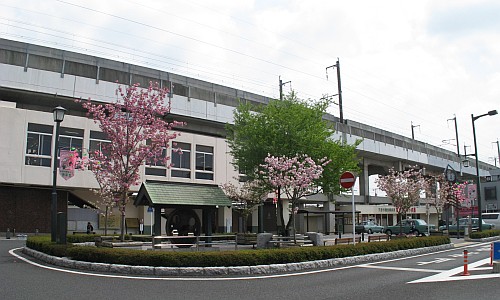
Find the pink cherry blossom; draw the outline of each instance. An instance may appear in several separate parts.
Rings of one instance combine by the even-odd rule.
[[[408,170],[398,172],[391,168],[388,175],[379,177],[376,181],[380,190],[384,191],[391,200],[396,209],[399,219],[408,212],[411,207],[417,205],[422,191],[426,189],[427,184],[421,172],[415,168],[411,168]]]
[[[298,207],[298,201],[303,197],[319,193],[320,187],[314,183],[322,176],[323,171],[323,167],[332,162],[326,158],[321,159],[317,162],[306,155],[289,158],[285,156],[275,157],[269,154],[265,159],[265,163],[261,165],[262,170],[259,172],[266,176],[269,183],[274,189],[278,188],[287,195],[287,197],[292,205],[292,212]],[[292,223],[295,217],[293,212],[287,227],[288,229],[291,221]]]
[[[116,92],[118,97],[114,103],[102,104],[93,104],[90,99],[84,102],[78,100],[87,111],[87,116],[93,119],[111,142],[102,144],[103,151],[90,154],[89,161],[90,166],[101,186],[105,186],[114,195],[119,197],[119,207],[122,215],[121,230],[122,240],[124,236],[125,220],[125,207],[129,198],[128,194],[131,186],[139,184],[140,175],[138,170],[146,162],[160,162],[169,167],[169,156],[163,155],[165,149],[169,147],[169,142],[177,137],[180,133],[170,132],[174,127],[184,125],[184,123],[175,121],[171,122],[164,121],[164,117],[169,114],[171,106],[169,101],[165,101],[169,89],[159,87],[158,83],[150,83],[149,88],[140,88],[138,84],[125,87],[119,86]]]

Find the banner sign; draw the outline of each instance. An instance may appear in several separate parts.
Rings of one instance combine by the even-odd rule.
[[[77,151],[65,150],[61,149],[60,152],[60,157],[59,172],[62,178],[66,180],[67,180],[73,177],[75,173],[75,168],[77,161],[78,156],[78,152]]]

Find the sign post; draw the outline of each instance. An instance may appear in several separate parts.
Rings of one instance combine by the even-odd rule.
[[[151,226],[151,236],[154,236],[153,229],[153,225],[154,211],[153,207],[149,206],[147,210],[150,214],[150,218],[151,218],[150,222]]]
[[[352,226],[353,240],[353,244],[355,244],[355,205],[353,187],[355,183],[356,178],[354,174],[350,172],[345,172],[341,175],[340,179],[340,183],[341,187],[348,189],[350,188],[351,189],[352,201]]]

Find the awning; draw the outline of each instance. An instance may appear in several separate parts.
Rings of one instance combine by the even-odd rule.
[[[72,204],[81,208],[89,207],[95,209],[97,209],[97,207],[91,203],[85,200],[71,192],[68,192],[68,202],[70,202]]]
[[[168,206],[212,206],[224,206],[231,207],[231,200],[226,196],[220,187],[216,185],[209,185],[186,183],[162,182],[152,182],[148,181],[143,183],[140,188],[134,203],[137,206],[153,206],[157,205]]]

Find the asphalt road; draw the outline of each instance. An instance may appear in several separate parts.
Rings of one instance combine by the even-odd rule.
[[[395,260],[298,273],[256,277],[194,278],[173,278],[131,277],[108,274],[85,273],[74,270],[66,270],[25,261],[19,250],[8,251],[24,246],[24,241],[8,240],[0,240],[0,299],[189,299],[365,299],[500,299],[500,274],[493,274],[489,259],[490,243],[476,243],[441,252]],[[469,250],[469,268],[470,276],[462,276],[463,268],[463,249]]]

